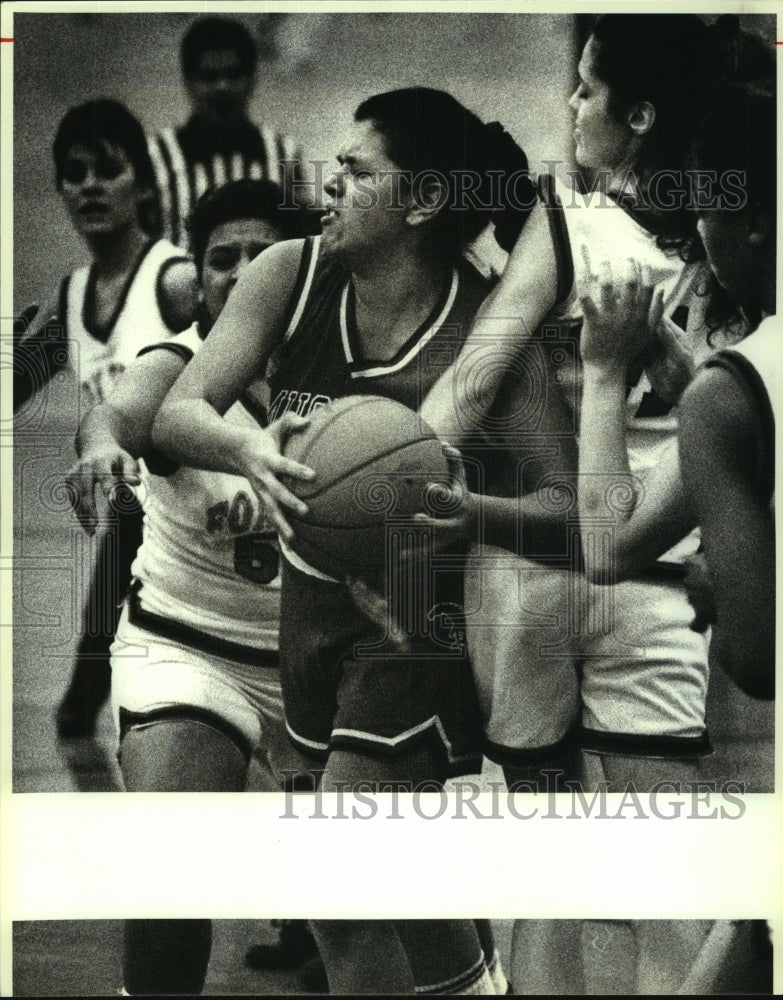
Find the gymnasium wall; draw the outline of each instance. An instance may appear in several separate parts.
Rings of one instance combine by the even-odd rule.
[[[262,55],[252,114],[299,138],[307,156],[331,161],[344,126],[363,97],[394,87],[417,84],[447,89],[486,120],[500,119],[526,149],[533,168],[544,159],[570,158],[572,124],[566,101],[573,87],[575,68],[575,18],[569,15],[445,14],[375,14],[237,15],[254,34]],[[19,14],[14,17],[15,103],[14,137],[15,231],[14,301],[17,306],[41,299],[64,273],[85,260],[85,250],[72,232],[54,187],[50,148],[58,122],[69,107],[95,96],[110,96],[125,102],[147,127],[155,129],[184,120],[189,109],[179,73],[179,41],[196,15],[172,13],[126,14]]]

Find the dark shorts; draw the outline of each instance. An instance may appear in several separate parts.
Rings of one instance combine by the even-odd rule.
[[[280,657],[284,704],[289,737],[298,750],[323,762],[332,750],[349,750],[374,759],[399,758],[425,744],[441,763],[445,777],[480,772],[482,760],[483,728],[460,620],[461,607],[449,600],[435,602],[423,629],[409,638],[406,650],[401,651],[380,627],[358,610],[347,587],[308,576],[284,561],[281,602]],[[461,574],[451,573],[450,594],[461,584]]]

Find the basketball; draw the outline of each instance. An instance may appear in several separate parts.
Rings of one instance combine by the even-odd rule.
[[[416,512],[438,513],[434,508],[437,498],[426,487],[431,483],[449,483],[451,476],[441,440],[416,412],[393,400],[372,396],[352,396],[336,400],[312,414],[308,428],[290,435],[283,450],[287,457],[311,467],[317,476],[308,482],[286,478],[286,486],[308,505],[308,514],[302,517],[289,510],[285,513],[295,534],[288,546],[314,569],[339,579],[377,569],[384,564],[391,527],[408,522]]]

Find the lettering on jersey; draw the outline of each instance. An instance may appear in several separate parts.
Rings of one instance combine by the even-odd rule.
[[[206,531],[210,534],[226,529],[230,535],[237,535],[249,533],[254,528],[254,509],[252,499],[243,491],[238,491],[232,501],[226,500],[219,501],[208,508],[207,513]],[[264,512],[260,511],[257,519],[256,530],[266,526],[266,520]]]
[[[124,365],[114,362],[96,372],[88,379],[81,383],[81,390],[85,404],[88,409],[102,403],[111,392],[117,379],[125,369]]]
[[[281,390],[269,406],[269,416],[270,422],[277,419],[286,413],[291,412],[301,416],[305,416],[331,403],[331,397],[294,390]]]

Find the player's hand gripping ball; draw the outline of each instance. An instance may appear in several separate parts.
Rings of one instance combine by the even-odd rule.
[[[353,396],[339,399],[310,415],[310,423],[304,430],[290,436],[283,447],[285,456],[313,468],[317,474],[312,481],[285,479],[285,485],[309,506],[306,516],[286,512],[295,535],[288,544],[308,565],[336,579],[376,572],[406,546],[405,531],[421,531],[414,520],[416,513],[447,517],[454,499],[450,490],[438,488],[454,485],[455,469],[451,452],[417,413],[396,401],[374,396]]]

